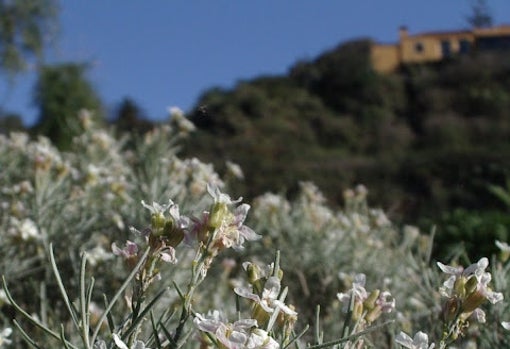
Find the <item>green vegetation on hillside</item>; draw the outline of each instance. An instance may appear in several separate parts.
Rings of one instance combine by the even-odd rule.
[[[504,207],[488,190],[489,184],[503,184],[509,175],[510,153],[510,65],[507,53],[501,52],[468,55],[433,64],[405,66],[395,74],[379,75],[370,67],[368,39],[343,44],[311,61],[296,63],[285,76],[262,77],[251,81],[242,81],[232,90],[212,89],[203,94],[190,118],[198,127],[197,133],[187,141],[185,152],[215,164],[216,168],[223,169],[226,159],[240,164],[245,173],[246,181],[234,187],[236,193],[249,197],[268,190],[284,192],[292,196],[301,180],[312,180],[325,192],[332,203],[341,203],[343,189],[361,182],[371,188],[372,200],[386,208],[393,218],[406,221],[424,217],[439,218],[440,214],[458,208],[470,211],[500,210]]]

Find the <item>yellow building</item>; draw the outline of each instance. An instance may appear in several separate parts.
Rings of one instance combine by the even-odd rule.
[[[435,32],[429,32],[410,35],[406,27],[399,28],[399,42],[395,44],[382,44],[376,43],[371,46],[371,58],[372,64],[375,70],[381,73],[387,73],[395,71],[398,67],[404,64],[435,62],[457,55],[470,53],[475,50],[482,51],[501,49],[510,49],[510,25],[505,25],[501,26],[488,28],[481,28],[470,30]]]

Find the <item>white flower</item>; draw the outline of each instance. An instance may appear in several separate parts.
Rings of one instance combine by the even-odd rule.
[[[230,161],[226,161],[227,173],[231,174],[234,177],[238,179],[244,179],[244,174],[240,166],[237,164]]]
[[[252,241],[262,238],[250,228],[243,224],[251,206],[247,204],[242,204],[237,207],[231,212],[228,206],[239,202],[242,198],[233,201],[228,194],[223,193],[217,188],[212,188],[208,186],[207,190],[214,200],[208,219],[208,225],[217,229],[217,231],[212,246],[217,249],[228,248],[232,247],[236,250],[243,250],[244,241]]]
[[[169,200],[168,204],[160,204],[156,202],[153,202],[152,205],[148,205],[143,199],[141,203],[144,207],[150,211],[152,215],[157,215],[155,216],[163,215],[165,211],[175,204],[172,202],[174,201],[170,200]]]
[[[503,252],[510,252],[510,245],[508,243],[504,242],[503,242],[496,240],[495,243],[498,248]]]
[[[272,313],[276,310],[281,310],[286,314],[291,316],[295,316],[298,314],[296,312],[286,305],[283,301],[278,299],[280,293],[281,285],[280,280],[276,277],[273,276],[268,278],[264,286],[264,290],[262,292],[262,296],[260,297],[249,289],[244,287],[236,287],[234,290],[235,293],[244,298],[247,298],[252,300],[261,306],[262,309],[267,313]]]
[[[196,129],[195,125],[188,119],[185,116],[183,111],[178,107],[173,106],[168,108],[168,111],[170,115],[171,120],[176,124],[178,128],[181,132],[186,134],[195,131]]]
[[[471,265],[465,269],[461,266],[457,267],[450,266],[442,264],[441,262],[437,262],[437,264],[444,273],[449,274],[456,276],[466,276],[474,275],[478,276],[485,272],[485,270],[489,264],[488,258],[482,257],[478,262]]]
[[[122,249],[118,247],[115,243],[116,242],[112,243],[112,250],[113,254],[124,257],[126,259],[128,259],[136,257],[139,249],[137,244],[129,240],[127,240],[124,248]]]
[[[166,246],[159,250],[159,256],[163,261],[167,263],[176,264],[178,260],[176,257],[175,253],[175,249],[171,246]]]
[[[221,192],[221,191],[218,187],[214,187],[207,184],[207,190],[209,194],[213,199],[215,203],[219,203],[228,205],[235,204],[236,204],[242,201],[242,197],[239,198],[235,200],[232,200],[230,196],[228,194]]]
[[[100,263],[108,260],[113,258],[113,254],[105,250],[102,246],[98,245],[99,246],[95,246],[92,250],[87,251],[86,255],[87,259],[91,266],[95,266]]]
[[[20,221],[14,217],[11,217],[11,223],[12,227],[8,230],[10,234],[18,237],[25,241],[35,239],[39,239],[41,236],[38,228],[34,221],[28,218],[26,218]]]
[[[246,344],[250,338],[250,333],[252,329],[257,327],[257,321],[253,319],[242,319],[232,323],[228,323],[223,320],[220,313],[216,309],[213,313],[209,313],[205,316],[197,313],[193,321],[194,325],[201,331],[211,333],[228,349],[247,348]],[[254,346],[251,348],[259,348]]]
[[[168,204],[160,204],[156,202],[153,202],[152,205],[146,204],[144,200],[141,201],[142,205],[151,212],[151,215],[157,219],[164,220],[165,218],[165,213],[167,210],[174,222],[176,228],[180,229],[184,229],[188,226],[190,221],[188,217],[180,215],[179,206],[169,199]]]
[[[428,335],[420,331],[415,334],[414,338],[412,338],[405,333],[401,332],[395,337],[395,342],[406,348],[411,349],[433,349],[435,346],[434,342],[428,346]]]
[[[167,109],[171,117],[179,116],[184,116],[184,113],[181,108],[180,108],[176,106],[170,106],[172,107],[168,107]]]
[[[502,322],[501,323],[502,327],[506,329],[506,330],[510,330],[510,322],[504,321]]]
[[[368,293],[365,288],[366,278],[365,274],[360,273],[355,275],[351,290],[346,293],[338,293],[337,298],[343,303],[343,307],[342,311],[346,313],[348,312],[350,303],[351,295],[355,298],[356,301],[362,302],[368,298]]]
[[[6,345],[11,343],[12,341],[7,338],[8,337],[11,335],[12,331],[12,329],[8,327],[6,328],[5,328],[1,331],[0,332],[0,348],[4,346],[4,344]]]
[[[137,340],[133,345],[131,348],[128,347],[121,339],[118,335],[114,333],[113,336],[114,341],[117,348],[123,349],[149,349],[151,348],[145,347],[145,344],[141,341]]]
[[[258,328],[252,329],[252,331],[245,345],[246,349],[279,349],[279,344],[273,338],[269,336],[267,332]]]
[[[283,215],[288,214],[291,208],[290,203],[284,198],[280,195],[275,194],[271,193],[266,193],[254,199],[254,207],[256,211],[255,214],[258,217],[262,217],[270,215],[274,216],[279,213]]]
[[[467,312],[472,311],[479,305],[480,296],[488,300],[493,304],[503,300],[503,294],[498,292],[494,292],[490,289],[489,284],[492,277],[490,273],[485,271],[489,264],[488,258],[484,257],[477,262],[464,269],[461,267],[456,267],[445,265],[439,262],[436,263],[444,273],[452,275],[445,281],[440,289],[440,293],[444,296],[449,298],[455,296],[461,296],[463,298],[463,310]],[[458,286],[456,289],[456,283],[459,279],[464,286],[471,278],[476,278],[476,283],[475,288],[465,295],[459,293]],[[479,318],[482,319],[481,315]],[[473,301],[474,298],[476,302]]]

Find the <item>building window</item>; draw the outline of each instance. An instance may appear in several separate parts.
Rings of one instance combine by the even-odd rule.
[[[451,46],[450,41],[446,40],[442,40],[444,41],[441,41],[441,49],[443,58],[445,58],[450,57],[452,53],[451,50]]]
[[[415,45],[415,52],[420,53],[422,53],[424,51],[424,47],[422,42],[417,42]]]
[[[471,43],[469,40],[463,39],[459,41],[459,53],[462,54],[466,54],[470,52],[471,50]]]

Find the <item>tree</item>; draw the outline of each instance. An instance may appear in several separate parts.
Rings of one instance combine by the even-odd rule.
[[[12,113],[6,112],[2,112],[4,111],[0,110],[0,134],[7,134],[12,131],[24,131],[24,127],[22,119],[20,115]]]
[[[39,74],[34,93],[34,102],[39,110],[39,117],[34,130],[47,136],[60,148],[66,148],[70,143],[73,137],[79,133],[81,129],[78,118],[78,114],[81,109],[86,109],[91,110],[97,121],[102,119],[103,113],[100,100],[92,86],[85,77],[85,73],[87,68],[87,64],[68,63],[49,66],[45,66],[40,69]]]
[[[129,132],[142,133],[146,132],[150,130],[154,127],[154,124],[146,118],[142,109],[133,99],[127,97],[122,100],[117,109],[115,117],[112,121],[116,127],[119,132]]]
[[[493,20],[489,6],[487,0],[476,0],[476,2],[472,4],[471,8],[473,13],[467,17],[467,20],[470,25],[475,28],[487,28],[493,26]]]
[[[58,11],[57,0],[0,0],[0,70],[11,76],[24,70],[27,66],[30,59],[35,58],[40,61],[42,56],[45,45],[54,37],[51,34],[56,32]]]

